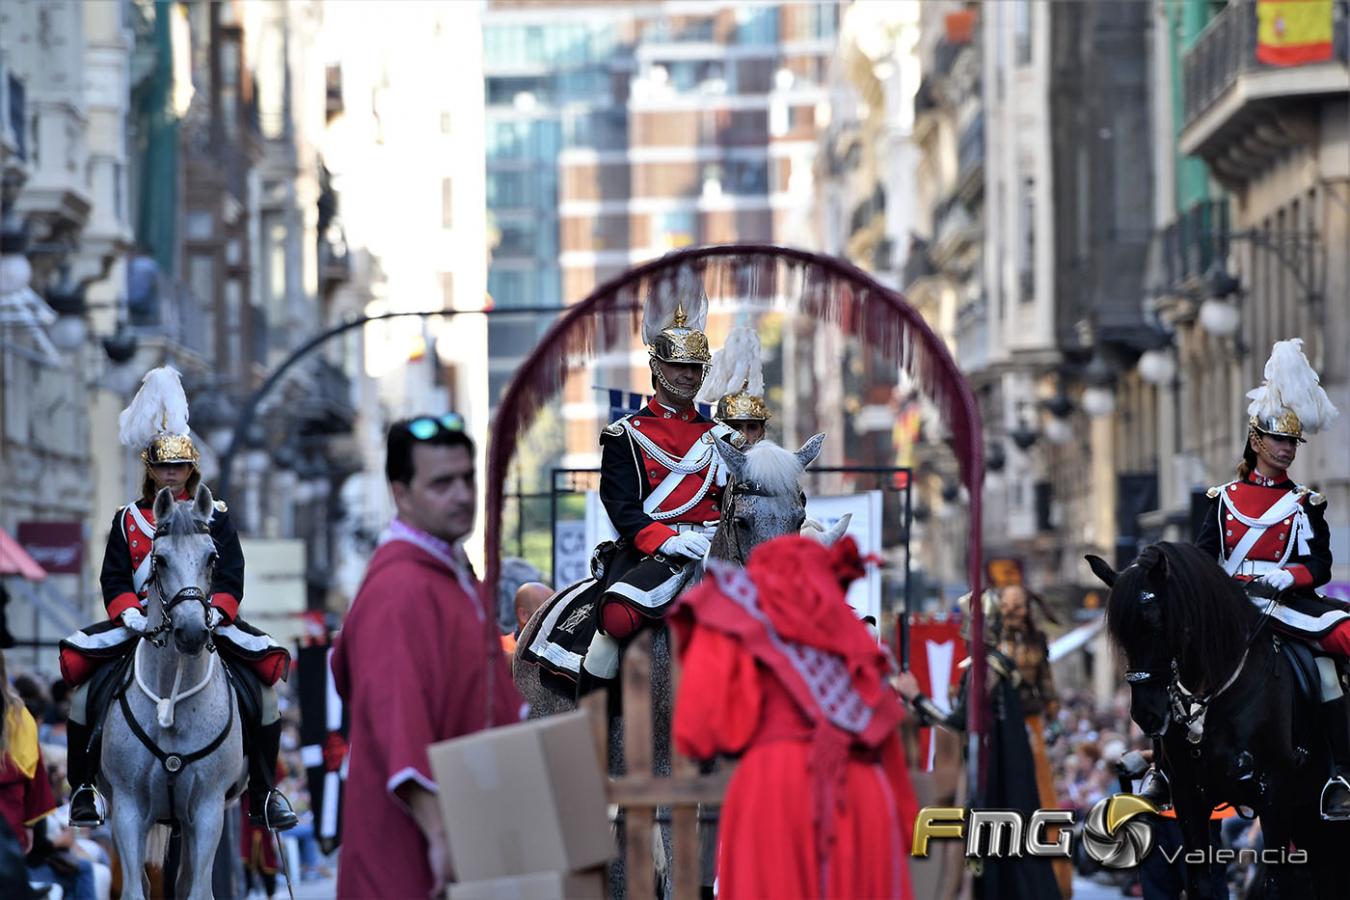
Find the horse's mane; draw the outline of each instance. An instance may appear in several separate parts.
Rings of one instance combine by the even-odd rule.
[[[744,478],[758,483],[766,493],[774,495],[797,493],[804,468],[795,454],[768,440],[762,440],[747,451]]]
[[[159,525],[164,535],[174,537],[198,535],[200,532],[191,502],[175,502],[167,518]]]
[[[1201,691],[1217,688],[1230,676],[1242,653],[1257,614],[1241,588],[1209,555],[1190,543],[1159,542],[1146,547],[1134,564],[1119,573],[1110,592],[1107,608],[1107,628],[1114,642],[1129,655],[1153,635],[1140,603],[1141,592],[1153,592],[1161,609],[1168,653],[1189,671],[1196,682],[1187,686]]]

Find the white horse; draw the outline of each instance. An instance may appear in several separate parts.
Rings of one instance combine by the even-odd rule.
[[[102,745],[101,786],[111,805],[111,828],[124,873],[123,900],[142,900],[146,891],[145,862],[162,863],[168,824],[176,821],[181,829],[181,855],[175,896],[189,900],[211,900],[213,862],[222,831],[226,801],[236,796],[245,776],[241,723],[233,689],[210,640],[213,616],[207,599],[216,549],[208,528],[214,504],[210,491],[202,484],[193,500],[176,503],[169,488],[159,491],[153,506],[156,528],[146,614],[147,630],[137,643],[129,681],[118,689],[106,715]]]

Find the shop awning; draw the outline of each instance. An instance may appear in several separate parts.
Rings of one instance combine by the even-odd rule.
[[[1094,620],[1070,631],[1050,642],[1048,649],[1048,657],[1051,662],[1058,660],[1083,647],[1101,631],[1105,624],[1105,616],[1100,616]]]
[[[16,576],[32,581],[43,581],[47,576],[47,572],[22,547],[6,530],[0,527],[0,576]]]

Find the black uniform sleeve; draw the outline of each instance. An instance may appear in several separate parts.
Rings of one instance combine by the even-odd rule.
[[[130,555],[122,525],[123,510],[119,509],[113,520],[105,549],[100,576],[100,584],[105,607],[122,594],[136,594],[130,562]]]
[[[1222,545],[1219,524],[1219,505],[1221,501],[1220,496],[1211,499],[1194,539],[1194,544],[1210,558],[1217,562],[1220,557]]]
[[[237,532],[227,511],[215,510],[211,523],[211,533],[216,546],[217,558],[214,568],[211,589],[212,595],[221,594],[228,594],[235,598],[236,602],[242,600],[244,581],[244,559]]]
[[[1330,530],[1325,518],[1325,503],[1315,505],[1309,501],[1305,501],[1304,508],[1314,533],[1309,541],[1309,554],[1293,554],[1288,562],[1304,565],[1312,577],[1312,587],[1320,587],[1331,580],[1333,558],[1330,546]]]
[[[599,494],[610,520],[621,537],[631,543],[639,532],[655,523],[644,511],[642,490],[645,482],[636,462],[636,449],[632,444],[632,438],[625,433],[617,435],[605,433],[601,436],[602,455]]]

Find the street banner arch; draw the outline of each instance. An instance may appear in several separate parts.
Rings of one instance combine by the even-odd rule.
[[[704,285],[712,308],[734,302],[738,307],[799,316],[838,328],[904,370],[922,395],[934,406],[945,428],[969,498],[968,582],[977,596],[982,587],[981,504],[984,467],[982,424],[975,396],[945,344],[904,297],[845,260],[791,248],[758,244],[725,244],[681,249],[621,273],[575,304],[565,308],[507,385],[490,430],[487,459],[485,603],[495,610],[495,587],[499,574],[505,484],[518,443],[545,404],[560,394],[568,375],[586,360],[629,346],[640,328],[643,303],[649,295],[696,283]],[[986,731],[984,703],[971,703],[971,771],[982,770],[981,740]],[[985,656],[975,651],[971,668],[971,697],[984,698]],[[983,629],[981,604],[972,604],[971,647],[981,646]]]

